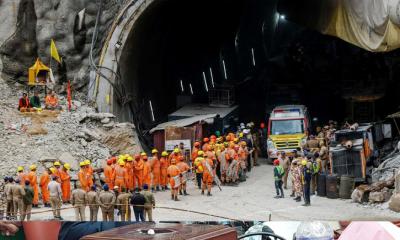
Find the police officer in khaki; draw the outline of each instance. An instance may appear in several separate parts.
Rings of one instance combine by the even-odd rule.
[[[22,215],[23,217],[23,196],[25,195],[25,191],[23,187],[20,183],[20,179],[18,179],[14,182],[17,184],[15,184],[8,190],[12,192],[11,193],[13,197],[13,215],[14,219],[17,219],[17,215],[19,211],[21,221],[23,220]]]
[[[102,215],[103,221],[114,221],[114,205],[116,201],[116,199],[115,194],[110,191],[109,192],[109,187],[106,183],[105,185],[104,183],[103,190],[99,195],[99,204],[102,211]]]
[[[85,190],[83,190],[79,183],[76,183],[75,188],[72,192],[71,202],[73,207],[74,207],[75,213],[75,217],[76,221],[85,221],[85,211],[87,200],[87,196]]]
[[[10,191],[10,189],[14,184],[14,179],[11,177],[6,177],[6,184],[4,188],[4,191],[6,195],[6,199],[7,203],[6,208],[6,216],[9,221],[13,213],[13,200],[12,191]]]
[[[96,186],[94,185],[93,185],[90,190],[87,194],[87,199],[90,211],[90,221],[97,221],[98,212],[99,208],[99,194],[96,190]]]
[[[62,220],[60,208],[61,208],[62,197],[62,193],[61,186],[59,182],[57,182],[58,177],[57,176],[53,176],[52,179],[48,185],[48,187],[50,198],[50,203],[53,211],[53,215],[55,219],[57,219]]]
[[[117,207],[119,211],[121,221],[131,221],[131,211],[129,203],[132,195],[129,193],[128,193],[126,188],[122,188],[122,192],[118,195],[117,200]]]

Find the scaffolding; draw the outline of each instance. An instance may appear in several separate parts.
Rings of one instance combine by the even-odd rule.
[[[218,87],[220,88],[216,88],[210,89],[209,94],[209,106],[222,107],[230,106],[234,105],[235,96],[234,95],[234,88],[232,87]]]

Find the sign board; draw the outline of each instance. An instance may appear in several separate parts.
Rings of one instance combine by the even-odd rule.
[[[165,143],[165,150],[168,151],[173,151],[175,147],[180,145],[182,142],[184,145],[184,149],[190,151],[191,149],[191,140],[189,139],[184,139],[182,140],[166,140]]]

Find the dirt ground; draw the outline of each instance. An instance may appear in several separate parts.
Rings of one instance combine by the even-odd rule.
[[[308,207],[304,207],[290,198],[290,190],[285,190],[286,197],[283,199],[274,199],[275,192],[271,165],[264,164],[253,169],[249,174],[247,181],[242,183],[237,187],[233,187],[223,186],[220,192],[215,186],[212,191],[213,196],[209,197],[201,195],[199,190],[195,187],[193,182],[189,182],[188,192],[191,196],[180,197],[181,201],[177,202],[170,200],[170,192],[159,192],[155,194],[157,207],[169,207],[200,212],[215,215],[221,217],[210,216],[184,211],[171,210],[160,208],[156,208],[153,213],[154,220],[159,221],[207,221],[236,220],[282,221],[299,220],[323,220],[327,221],[344,220],[389,220],[400,219],[399,214],[386,209],[380,209],[373,207],[352,203],[351,200],[331,199],[316,196],[312,196],[311,201],[312,206]],[[73,208],[68,210],[63,210],[61,215],[66,220],[75,220]],[[51,212],[32,215],[32,220],[48,219],[52,218]],[[42,208],[33,211],[39,211],[48,210],[48,208]],[[86,212],[86,218],[89,219],[89,212],[87,207]],[[99,213],[99,220],[101,220],[101,213]],[[72,205],[66,205],[63,207],[69,207]]]

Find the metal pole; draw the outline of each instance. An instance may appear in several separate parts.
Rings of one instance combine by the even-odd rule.
[[[393,118],[393,120],[395,124],[397,130],[400,136],[400,130],[398,126],[397,122],[395,118]]]

